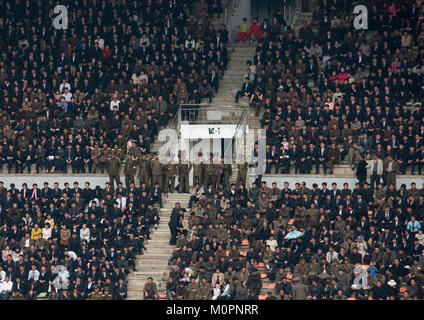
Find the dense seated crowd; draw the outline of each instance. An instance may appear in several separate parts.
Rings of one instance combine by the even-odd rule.
[[[166,287],[166,298],[171,299],[219,299],[256,299],[260,298],[289,300],[400,299],[424,299],[423,264],[424,235],[422,230],[424,215],[424,183],[420,190],[415,183],[395,189],[392,184],[386,191],[380,183],[374,195],[368,183],[356,183],[353,191],[346,182],[341,189],[335,182],[329,186],[325,181],[320,187],[314,183],[310,188],[302,181],[293,187],[286,181],[282,187],[273,182],[271,187],[263,181],[259,187],[254,183],[250,189],[233,184],[229,187],[209,185],[205,190],[198,183],[191,194],[195,204],[193,209],[177,202],[171,216],[170,226],[173,236],[171,242],[178,238],[177,246],[171,259],[172,267]],[[159,293],[146,284],[147,298],[157,298]],[[273,290],[268,296],[261,294],[262,287]],[[269,279],[270,284],[264,284],[265,279]]]
[[[114,1],[64,1],[68,9],[68,29],[55,29],[51,24],[54,17],[53,2],[35,1],[3,1],[0,5],[0,47],[2,51],[0,62],[0,165],[6,165],[9,172],[21,173],[36,165],[36,172],[67,172],[68,166],[75,173],[94,172],[97,161],[104,165],[105,159],[104,153],[110,148],[126,150],[128,140],[132,140],[143,152],[149,154],[149,148],[161,126],[165,126],[174,116],[179,104],[186,103],[197,105],[205,98],[211,101],[218,88],[218,77],[224,73],[227,63],[227,50],[228,32],[223,24],[217,31],[210,22],[212,14],[222,13],[220,1]]]
[[[142,253],[145,248],[144,244],[150,237],[150,229],[160,223],[158,209],[153,207],[154,203],[161,201],[154,189],[147,188],[145,184],[140,188],[135,188],[133,181],[128,189],[124,188],[121,183],[113,190],[108,182],[103,189],[98,186],[91,188],[88,181],[82,189],[76,181],[71,187],[67,182],[61,189],[56,182],[53,187],[46,182],[41,188],[34,184],[28,187],[25,182],[20,190],[13,184],[6,189],[0,181],[0,246],[1,252],[0,277],[0,299],[35,299],[39,297],[47,297],[51,299],[77,300],[82,299],[124,299],[127,295],[126,275],[135,268],[135,256]]]
[[[292,167],[296,173],[319,173],[321,166],[324,173],[333,173],[334,166],[345,160],[354,170],[362,153],[367,160],[375,150],[382,161],[390,154],[398,164],[403,175],[409,167],[413,175],[417,170],[420,175],[424,159],[424,123],[422,104],[424,96],[424,31],[423,27],[424,5],[421,1],[372,1],[366,5],[368,9],[368,29],[355,29],[353,22],[355,16],[350,2],[320,0],[314,10],[311,24],[304,21],[298,35],[289,27],[284,28],[281,12],[276,12],[270,24],[266,18],[261,25],[256,18],[251,24],[246,21],[240,26],[239,41],[254,40],[258,43],[255,56],[247,64],[243,83],[235,98],[236,103],[245,96],[251,107],[263,112],[261,126],[267,131],[267,143],[269,148],[267,174],[274,167],[275,172],[288,172]]]
[[[297,183],[294,189],[274,183],[269,187],[258,178],[252,187],[202,184],[195,186],[189,204],[196,203],[195,209],[185,208],[177,203],[170,220],[171,244],[178,238],[177,247],[171,259],[172,269],[166,288],[167,299],[257,299],[264,287],[264,279],[269,279],[274,292],[265,298],[272,299],[318,300],[371,299],[424,299],[423,266],[423,230],[424,187],[418,190],[416,184],[396,186],[396,173],[405,174],[407,169],[421,174],[424,160],[424,123],[422,106],[424,87],[423,55],[424,51],[424,3],[419,1],[393,2],[369,2],[369,30],[356,30],[353,26],[353,9],[350,2],[320,0],[313,12],[312,26],[305,22],[297,37],[290,27],[284,28],[281,12],[275,14],[270,25],[266,18],[261,25],[256,18],[250,26],[245,19],[237,36],[239,41],[256,41],[258,45],[253,61],[248,61],[243,83],[235,98],[236,104],[243,96],[258,113],[263,110],[261,125],[267,132],[267,172],[286,173],[294,166],[295,173],[318,173],[322,165],[324,173],[330,171],[345,158],[357,175],[359,181],[351,191],[347,182],[340,190],[337,184],[307,187],[304,183]],[[151,284],[145,286],[146,298],[157,298],[157,292]],[[240,249],[247,244],[248,250]]]
[[[58,14],[54,12],[54,1],[1,1],[0,9],[0,167],[10,173],[48,173],[61,172],[86,173],[107,170],[111,183],[95,189],[64,186],[33,186],[31,181],[20,189],[14,186],[7,190],[0,186],[0,249],[2,253],[0,267],[0,299],[48,297],[52,299],[121,299],[127,297],[126,275],[134,266],[135,255],[141,253],[150,228],[158,222],[159,216],[152,202],[162,203],[156,177],[163,174],[156,171],[155,157],[150,154],[150,147],[161,126],[166,126],[181,103],[200,104],[202,99],[212,100],[214,92],[218,91],[218,79],[226,70],[228,32],[224,24],[217,31],[211,23],[211,15],[223,13],[220,0],[202,1],[113,1],[62,1],[68,10],[67,29],[55,29],[53,22]],[[121,160],[125,160],[125,189],[120,180]],[[136,174],[140,177],[140,187],[133,186]]]

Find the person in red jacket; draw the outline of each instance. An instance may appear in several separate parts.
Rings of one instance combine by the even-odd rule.
[[[111,57],[112,53],[111,49],[110,49],[109,45],[105,45],[107,46],[102,50],[102,58],[107,59],[109,59]]]
[[[255,37],[256,41],[259,41],[261,38],[263,33],[264,32],[260,31],[260,26],[257,18],[254,18],[253,22],[250,26],[249,33],[249,38],[251,38],[252,33]]]

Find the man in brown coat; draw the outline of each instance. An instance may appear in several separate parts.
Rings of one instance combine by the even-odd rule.
[[[383,162],[383,180],[386,186],[387,185],[393,184],[395,189],[396,187],[396,176],[399,169],[398,163],[392,158],[389,154]]]
[[[175,191],[175,178],[177,174],[177,165],[174,163],[169,162],[168,164],[164,165],[164,186],[163,191],[164,193],[168,193],[168,191],[172,193]]]
[[[300,278],[299,277],[295,277],[292,281],[293,281],[293,300],[305,300],[306,298],[306,291],[305,286],[304,284],[300,282]]]
[[[25,256],[27,253],[30,249],[31,245],[35,244],[35,241],[30,237],[30,233],[27,232],[25,235],[25,237],[21,239],[20,244],[20,246]]]
[[[155,282],[153,282],[153,278],[151,277],[149,277],[147,283],[145,283],[143,291],[144,299],[145,300],[156,300],[158,297],[157,290],[157,286]]]
[[[106,168],[108,173],[111,186],[111,190],[115,190],[114,185],[115,180],[117,185],[121,182],[120,179],[120,168],[121,162],[119,158],[117,157],[115,153],[112,153],[110,157],[106,160]]]
[[[163,189],[162,182],[162,174],[163,168],[161,163],[160,162],[158,154],[155,154],[154,158],[151,162],[152,177],[153,177],[152,185],[155,185],[153,184],[158,183],[160,188]]]
[[[340,163],[340,151],[336,145],[335,143],[331,143],[331,147],[328,149],[327,154],[328,159],[327,164],[327,166],[330,170],[330,174],[333,174],[334,165]]]
[[[131,181],[133,183],[137,168],[136,163],[137,163],[137,159],[128,154],[126,158],[124,169],[125,180],[126,188],[129,188]]]
[[[197,293],[196,300],[210,300],[211,298],[211,287],[206,278],[204,277],[203,277],[200,284],[199,283],[199,288]]]
[[[151,182],[150,175],[150,164],[145,154],[143,154],[141,158],[139,160],[139,165],[138,163],[139,171],[138,176],[140,185],[140,187],[143,182],[145,183],[149,186]]]

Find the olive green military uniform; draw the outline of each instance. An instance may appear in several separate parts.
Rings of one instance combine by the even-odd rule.
[[[193,185],[196,185],[194,184],[199,183],[201,186],[204,185],[203,176],[204,166],[203,160],[198,160],[196,164],[195,162],[193,165]]]
[[[99,148],[100,150],[100,154],[98,162],[98,165],[101,170],[101,173],[104,173],[104,170],[106,163],[107,158],[109,157],[111,153],[111,149],[109,148]]]
[[[177,174],[177,165],[172,163],[169,163],[164,166],[165,175],[163,192],[166,193],[171,192],[172,194],[175,190],[175,178]]]
[[[104,171],[104,162],[101,162],[102,149],[97,146],[95,146],[91,151],[93,164],[94,172],[95,173],[97,172],[97,168],[101,169],[103,173]]]
[[[155,157],[151,162],[151,168],[153,180],[152,182],[152,186],[157,183],[158,183],[160,188],[163,189],[162,182],[162,175],[163,169],[159,159],[156,155]]]
[[[138,162],[139,169],[138,176],[140,185],[140,187],[143,181],[144,183],[145,181],[146,185],[150,185],[151,181],[149,171],[150,173],[150,162],[149,158],[143,156],[143,157],[139,159],[139,164]]]
[[[136,159],[140,158],[142,154],[140,148],[136,147],[132,147],[128,149],[127,155],[129,155],[133,158],[137,158]]]
[[[120,179],[120,168],[121,162],[119,158],[114,154],[112,154],[112,156],[107,158],[106,163],[106,169],[109,176],[110,183],[112,191],[116,189],[115,188],[114,182],[116,181],[117,185],[121,182]]]
[[[178,191],[181,193],[184,192],[188,192],[189,188],[189,180],[188,182],[189,176],[189,172],[190,168],[189,164],[180,162],[178,165],[177,169],[177,173],[179,177],[179,187]]]
[[[224,187],[229,187],[230,185],[229,181],[230,177],[232,174],[232,165],[230,164],[223,164],[222,170],[223,174],[223,181]]]
[[[124,170],[125,180],[126,188],[129,188],[131,182],[134,181],[135,176],[137,169],[137,159],[129,155],[127,155],[127,158],[125,163]]]
[[[238,164],[238,170],[237,174],[236,185],[237,187],[241,185],[242,184],[246,185],[246,179],[248,168],[248,164],[246,160],[243,164]]]
[[[112,295],[108,289],[107,289],[102,293],[100,293],[100,300],[112,300]]]
[[[215,184],[213,184],[213,187],[215,187],[220,183],[221,177],[221,171],[222,167],[220,163],[215,163],[213,164],[215,175],[214,174],[215,180]]]
[[[102,293],[100,291],[96,291],[97,288],[95,288],[95,291],[91,292],[90,299],[91,300],[100,300],[101,296]]]
[[[209,161],[211,162],[205,165],[205,170],[206,180],[205,185],[208,186],[209,186],[211,183],[213,187],[215,187],[217,179],[216,172],[216,168],[215,164],[212,163],[213,159]]]
[[[328,169],[329,167],[330,173],[331,174],[332,174],[334,169],[334,165],[340,163],[340,150],[336,146],[334,149],[333,148],[329,148],[327,152],[328,159],[327,164]]]
[[[124,159],[124,155],[125,155],[124,149],[118,148],[114,148],[116,149],[112,149],[113,153],[117,156],[118,159],[122,161]]]

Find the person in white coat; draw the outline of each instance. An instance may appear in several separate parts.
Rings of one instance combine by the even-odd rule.
[[[372,154],[372,159],[368,161],[368,164],[366,168],[368,169],[367,175],[370,176],[370,186],[371,190],[374,190],[374,184],[376,189],[377,188],[383,173],[383,162],[382,160],[378,158],[376,154]]]
[[[86,241],[88,243],[90,240],[90,230],[85,223],[84,223],[80,231],[80,237],[81,241]]]

